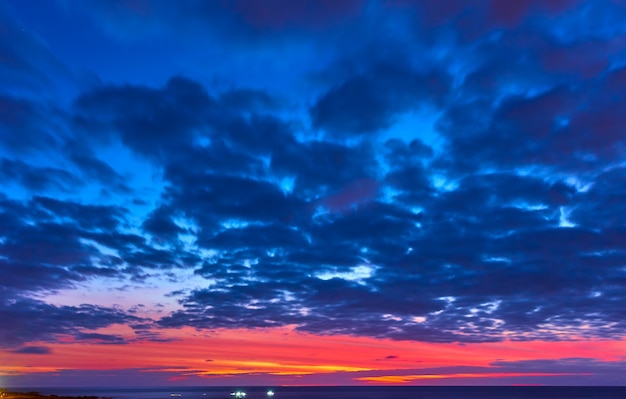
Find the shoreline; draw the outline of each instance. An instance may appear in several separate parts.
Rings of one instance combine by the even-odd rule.
[[[44,395],[40,393],[35,391],[25,392],[20,392],[5,390],[0,390],[0,399],[111,399],[109,398],[104,398],[96,396],[87,395],[83,396],[61,396],[52,394],[50,395]]]

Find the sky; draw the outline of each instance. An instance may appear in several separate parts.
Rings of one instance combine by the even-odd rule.
[[[301,385],[623,385],[626,367],[626,13],[625,0],[183,0],[0,0],[0,386]]]

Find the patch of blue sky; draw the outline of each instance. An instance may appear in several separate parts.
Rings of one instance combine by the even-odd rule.
[[[268,171],[271,165],[272,157],[268,155],[263,155],[258,157],[258,159],[262,162],[266,169]]]
[[[296,301],[297,299],[296,295],[292,292],[287,290],[279,290],[280,293],[282,301],[286,301],[290,302],[292,301]]]
[[[212,142],[210,137],[206,136],[208,135],[202,135],[198,134],[194,136],[193,143],[194,147],[199,148],[208,148],[210,147]]]
[[[570,228],[578,226],[570,220],[570,215],[572,211],[572,208],[568,208],[568,207],[563,206],[559,208],[559,217],[558,226],[564,228]]]
[[[312,309],[307,307],[301,306],[302,307],[298,307],[294,308],[295,313],[305,317],[310,315],[312,311]]]
[[[261,301],[254,299],[252,300],[250,300],[247,304],[243,304],[243,307],[247,309],[254,310],[264,309],[264,306],[260,305]]]
[[[101,254],[106,255],[117,257],[119,257],[119,253],[116,250],[100,244],[97,242],[93,240],[84,238],[79,238],[80,243],[84,245],[90,246],[96,248]]]
[[[362,264],[357,266],[349,268],[347,271],[341,271],[337,268],[333,268],[316,274],[314,276],[322,280],[329,280],[335,278],[343,279],[349,281],[360,283],[364,283],[364,281],[370,278],[374,275],[376,271],[376,267],[371,265],[366,264]]]
[[[100,187],[96,184],[82,184],[81,188],[76,190],[75,184],[80,184],[80,180],[73,176],[69,168],[62,167],[51,162],[41,163],[32,163],[24,161],[28,166],[36,168],[52,168],[62,173],[67,173],[66,176],[73,182],[65,181],[50,175],[42,176],[48,173],[44,170],[35,170],[35,173],[42,175],[40,187],[28,187],[21,182],[19,177],[14,181],[8,180],[2,182],[2,193],[12,200],[23,201],[30,201],[35,195],[49,196],[59,200],[72,201],[82,203],[86,203],[85,198],[101,199]],[[91,201],[95,203],[102,204],[102,201]],[[46,183],[42,182],[49,181]]]
[[[539,203],[531,203],[524,201],[516,201],[512,203],[511,202],[510,206],[516,208],[524,210],[535,211],[544,210],[549,209],[549,206],[545,204]]]
[[[554,122],[553,122],[555,130],[556,129],[562,129],[570,125],[571,119],[570,121],[570,117],[565,116],[561,115],[559,115],[554,118]]]
[[[221,226],[225,229],[240,229],[245,228],[251,225],[251,223],[242,219],[229,219],[221,222]]]
[[[278,99],[281,103],[279,108],[272,111],[272,114],[287,124],[295,140],[301,143],[315,139],[319,139],[321,137],[319,133],[313,129],[309,106],[309,104],[299,99],[286,99],[280,98]]]
[[[473,47],[477,47],[480,41],[473,46],[463,47],[458,45],[457,40],[456,33],[448,30],[441,33],[438,37],[438,45],[428,47],[425,54],[428,59],[439,68],[443,68],[447,70],[452,79],[452,86],[456,88],[462,85],[467,75],[482,65],[483,61]],[[497,35],[494,39],[494,34],[485,36],[484,41],[497,40]]]
[[[502,302],[502,300],[494,300],[496,301],[491,301],[483,303],[478,306],[478,309],[483,312],[490,314],[497,310],[500,306]]]
[[[179,233],[177,237],[180,242],[182,242],[184,250],[194,252],[199,251],[196,243],[197,239],[197,232],[200,230],[195,222],[182,217],[174,217],[173,222],[182,229],[185,231],[180,233]]]
[[[417,206],[413,206],[408,208],[411,213],[416,214],[416,215],[421,213],[425,211],[425,209],[421,207]]]
[[[288,177],[283,177],[280,181],[280,187],[283,192],[287,195],[292,193],[294,189],[295,183],[295,177],[291,176],[286,176]]]
[[[456,301],[458,297],[450,296],[443,296],[441,297],[435,298],[440,301],[444,302],[445,306],[444,309],[439,309],[439,310],[428,313],[428,315],[435,316],[437,316],[443,313],[448,309],[451,308]]]
[[[387,185],[382,187],[381,192],[382,190],[382,198],[383,202],[390,203],[395,203],[396,201],[396,197],[397,197],[405,192],[396,189]]]
[[[317,205],[314,209],[311,217],[314,222],[318,221],[323,217],[330,214],[330,212],[325,206],[321,205]],[[307,241],[311,242],[310,237]]]
[[[395,321],[399,321],[398,322],[403,320],[402,317],[397,316],[392,314],[383,314],[382,317],[383,320]]]
[[[250,268],[255,265],[259,264],[259,260],[258,258],[255,258],[251,259],[245,259],[242,261],[242,265],[245,267]]]
[[[411,141],[416,139],[433,149],[435,156],[442,153],[445,142],[444,137],[436,131],[436,123],[441,115],[441,111],[431,107],[421,107],[423,108],[403,113],[397,117],[395,123],[382,134],[383,140],[394,139],[399,139],[409,144]]]
[[[175,298],[170,295],[173,291],[179,291],[182,286],[192,289],[209,287],[214,281],[194,274],[193,268],[188,269],[176,269],[176,279],[169,278],[165,273],[152,271],[142,282],[132,281],[128,278],[114,278],[98,277],[77,283],[73,288],[57,290],[41,298],[44,302],[58,306],[79,306],[85,303],[106,307],[120,307],[124,309],[130,309],[140,304],[145,305],[141,309],[141,314],[136,315],[155,318],[160,314],[164,314],[183,309]]]
[[[27,201],[31,199],[34,193],[19,183],[11,182],[2,182],[2,193],[12,200],[21,201]]]
[[[523,167],[519,167],[510,171],[518,176],[523,176],[521,177],[530,176],[536,178],[541,178],[547,181],[552,182],[560,180],[563,177],[556,174],[548,167],[536,164],[537,165],[527,165]],[[496,172],[496,170],[493,171]]]
[[[103,161],[107,162],[112,168],[124,178],[124,183],[133,190],[132,195],[111,193],[108,198],[87,196],[88,201],[121,205],[127,208],[132,216],[130,222],[138,227],[147,218],[149,214],[160,201],[162,193],[165,187],[165,183],[162,177],[162,171],[148,161],[137,156],[120,143],[99,149]]]
[[[118,193],[105,185],[82,174],[80,170],[66,159],[57,158],[54,154],[33,153],[22,160],[33,167],[40,168],[51,168],[63,170],[74,176],[77,187],[70,187],[67,183],[51,184],[36,192],[16,183],[9,182],[3,185],[3,192],[13,199],[24,201],[30,200],[34,194],[51,195],[58,200],[75,202],[83,204],[93,204],[126,207],[132,216],[131,223],[140,224],[159,200],[164,184],[159,171],[148,162],[139,158],[121,144],[100,148],[98,159],[106,163],[123,178],[123,183],[135,191],[132,196],[127,193]],[[135,197],[142,200],[140,202],[134,201]]]
[[[454,303],[455,302],[457,298],[453,296],[442,296],[442,297],[435,298],[442,301],[443,301],[447,304],[445,305],[450,305]]]
[[[440,174],[432,174],[431,177],[431,181],[434,188],[441,192],[448,192],[453,191],[457,189],[459,184],[458,181],[452,180]]]
[[[212,249],[198,248],[197,251],[200,256],[206,261],[210,263],[216,263],[219,258],[220,252],[214,249]]]
[[[492,256],[487,256],[483,258],[483,261],[487,262],[498,263],[511,263],[512,261],[508,258],[504,257]]]
[[[565,183],[571,187],[575,188],[577,192],[581,193],[585,193],[589,191],[593,187],[594,183],[593,181],[586,181],[579,176],[570,176],[565,179]]]

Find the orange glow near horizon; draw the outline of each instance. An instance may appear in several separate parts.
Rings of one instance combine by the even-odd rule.
[[[556,342],[534,341],[507,341],[495,343],[445,344],[345,336],[318,336],[286,328],[247,330],[243,329],[200,332],[192,328],[163,330],[163,337],[172,340],[167,342],[136,341],[125,345],[90,344],[78,342],[54,343],[31,343],[49,347],[52,353],[44,355],[19,354],[0,350],[0,375],[27,374],[63,370],[95,370],[140,369],[144,372],[166,372],[207,377],[260,373],[292,376],[341,372],[380,371],[382,376],[354,377],[355,381],[376,384],[394,384],[434,378],[496,378],[513,374],[480,374],[427,376],[415,374],[401,376],[385,375],[385,371],[414,370],[438,367],[467,366],[489,367],[494,361],[514,361],[544,359],[591,358],[606,361],[617,361],[626,350],[626,341],[572,341]],[[123,332],[124,327],[113,327],[110,331]],[[530,377],[534,374],[516,374]]]
[[[527,373],[460,373],[440,374],[406,375],[390,375],[370,377],[359,377],[354,379],[372,383],[387,385],[405,384],[421,380],[447,379],[468,378],[495,378],[518,377],[539,377],[570,376],[574,375],[578,376],[583,375],[594,375],[590,373],[544,373],[531,372]]]

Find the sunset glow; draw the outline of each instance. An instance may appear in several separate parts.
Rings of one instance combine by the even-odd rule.
[[[515,362],[531,361],[538,358],[556,361],[566,358],[593,358],[619,366],[626,348],[626,341],[586,341],[578,340],[557,342],[529,341],[465,344],[408,343],[401,341],[343,336],[327,336],[322,339],[318,336],[294,331],[288,328],[256,330],[217,330],[204,335],[192,329],[170,330],[172,340],[167,342],[138,342],[128,345],[98,345],[67,342],[47,345],[51,353],[37,358],[37,367],[32,366],[33,354],[0,353],[3,364],[14,365],[0,367],[0,375],[15,376],[37,373],[48,374],[65,370],[137,370],[145,374],[166,374],[171,381],[200,381],[209,377],[213,382],[219,376],[231,378],[242,375],[263,374],[270,381],[277,381],[284,385],[298,385],[304,375],[326,376],[331,385],[335,379],[342,382],[384,384],[412,384],[431,379],[484,379],[491,381],[506,377],[560,377],[593,376],[593,373],[579,372],[564,373],[544,371],[499,372],[508,365],[493,365],[500,361]],[[479,368],[481,372],[455,372],[463,357],[462,367]],[[376,374],[363,376],[357,372],[370,372]],[[47,343],[33,342],[33,348]]]
[[[358,379],[363,381],[386,385],[403,384],[415,383],[421,380],[445,379],[456,378],[487,378],[494,379],[508,377],[544,377],[565,376],[588,375],[593,375],[590,373],[575,373],[571,374],[565,373],[534,373],[462,373],[440,374],[410,375],[397,375],[370,377],[360,377]]]

